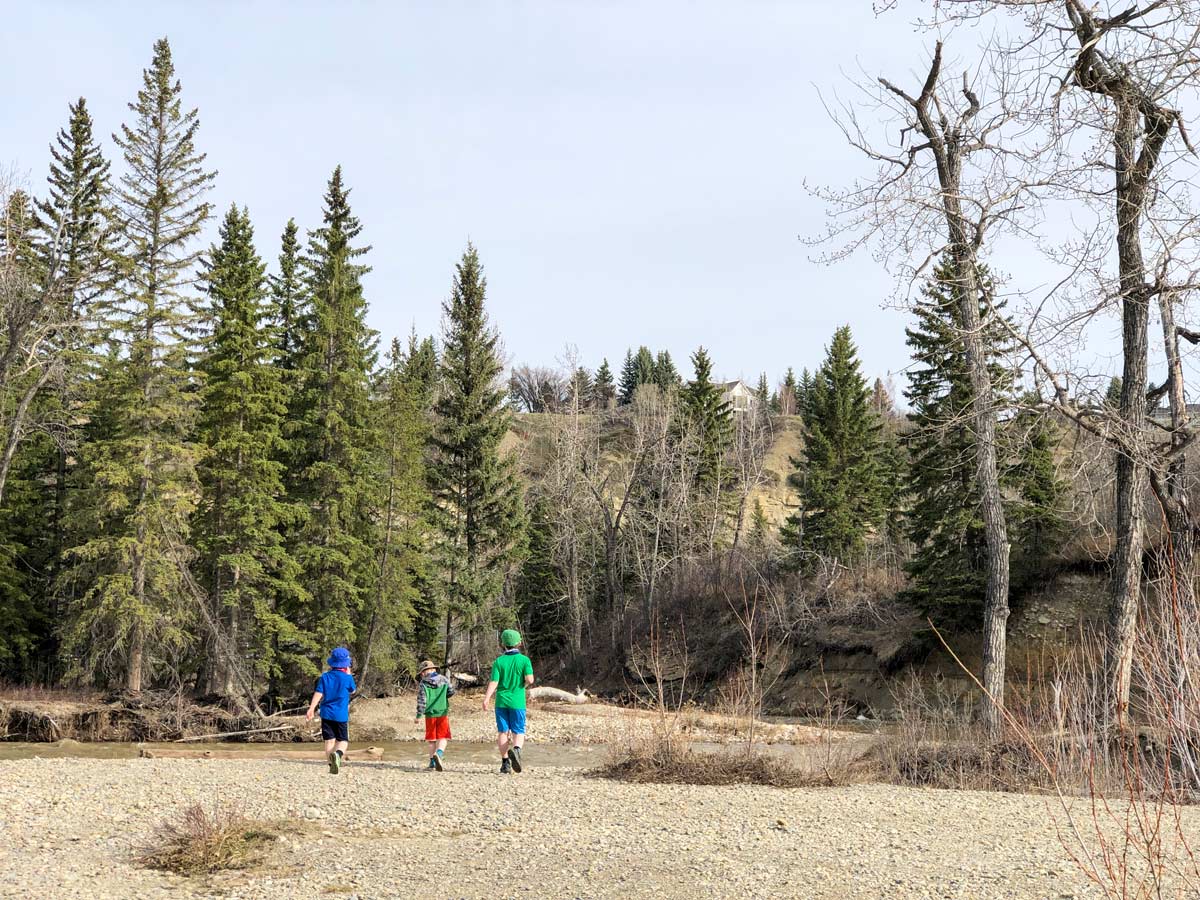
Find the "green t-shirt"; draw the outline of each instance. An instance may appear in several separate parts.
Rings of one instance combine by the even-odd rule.
[[[525,676],[533,676],[531,660],[520,652],[504,653],[493,664],[490,679],[498,684],[495,702],[496,708],[517,709],[526,709]]]

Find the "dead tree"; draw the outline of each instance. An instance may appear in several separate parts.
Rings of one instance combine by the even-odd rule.
[[[1060,301],[1073,292],[1080,301],[1057,322],[1029,323],[1023,344],[1052,388],[1054,406],[1110,443],[1116,456],[1115,536],[1105,664],[1109,695],[1109,722],[1121,722],[1128,703],[1146,544],[1145,500],[1152,489],[1166,520],[1178,583],[1193,593],[1196,523],[1187,503],[1183,454],[1195,433],[1187,416],[1174,307],[1196,279],[1178,275],[1189,268],[1183,257],[1196,254],[1196,216],[1188,207],[1188,177],[1171,175],[1177,159],[1193,153],[1177,102],[1194,91],[1200,77],[1200,10],[1191,0],[1149,0],[1106,17],[1084,0],[943,0],[938,6],[941,25],[975,19],[997,10],[1013,12],[1024,20],[1028,31],[990,53],[993,66],[1018,72],[1024,81],[1025,121],[1055,138],[1059,159],[1030,159],[1061,199],[1094,206],[1101,214],[1102,224],[1076,236],[1062,255],[1070,271],[1047,299]],[[1088,380],[1075,370],[1058,371],[1033,333],[1081,334],[1085,323],[1116,303],[1122,322],[1122,380],[1118,406],[1082,401],[1080,387]],[[1163,386],[1151,387],[1148,374],[1150,314],[1156,302],[1162,319],[1167,376]],[[1147,405],[1166,394],[1172,413],[1166,441],[1155,441]],[[1116,249],[1116,279],[1105,274],[1111,250]],[[1080,148],[1079,132],[1094,132],[1100,139]],[[1182,149],[1172,156],[1170,144],[1175,134]]]
[[[955,91],[943,77],[943,47],[937,43],[922,89],[914,95],[881,77],[871,114],[885,113],[889,122],[903,121],[899,145],[879,150],[882,139],[870,139],[851,107],[834,116],[849,142],[881,167],[873,180],[856,183],[850,190],[817,192],[834,206],[830,237],[851,235],[850,245],[831,256],[837,259],[875,237],[886,260],[898,260],[915,280],[931,260],[948,254],[954,267],[953,293],[962,317],[958,336],[972,387],[971,417],[976,449],[976,477],[987,546],[987,574],[984,605],[983,685],[989,698],[984,707],[985,724],[993,733],[1000,727],[1004,692],[1007,620],[1009,613],[1009,538],[999,478],[996,401],[982,329],[981,305],[986,304],[978,269],[988,235],[1000,226],[1011,225],[1021,215],[1023,186],[1008,177],[1006,153],[1000,137],[1012,116],[1001,102],[985,110],[965,74]],[[998,83],[995,90],[1003,99],[1004,85]]]

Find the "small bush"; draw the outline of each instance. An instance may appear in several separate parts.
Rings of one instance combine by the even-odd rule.
[[[198,803],[185,810],[178,819],[161,823],[155,835],[155,844],[142,852],[140,862],[146,866],[186,875],[199,875],[225,870],[245,869],[262,861],[265,849],[277,836],[264,825],[247,819],[235,812],[216,808],[210,813]]]
[[[769,755],[751,747],[726,748],[711,752],[694,750],[681,738],[671,736],[626,742],[614,746],[606,762],[591,773],[595,776],[636,783],[681,784],[712,786],[748,784],[782,787],[802,787],[829,783],[823,775],[814,775],[799,768],[787,760]]]

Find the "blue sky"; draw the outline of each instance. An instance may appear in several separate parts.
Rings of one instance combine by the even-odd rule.
[[[894,282],[866,255],[830,268],[813,263],[798,237],[822,230],[823,206],[805,193],[804,180],[840,185],[866,169],[829,122],[816,93],[846,86],[846,75],[886,73],[901,78],[921,66],[931,39],[912,30],[902,13],[875,18],[869,2],[562,2],[384,3],[37,3],[9,9],[2,46],[8,73],[23,73],[19,87],[7,90],[0,126],[0,166],[13,167],[38,191],[45,174],[48,143],[66,120],[68,102],[83,94],[105,139],[125,119],[156,37],[169,36],[186,103],[200,109],[199,147],[220,174],[211,198],[219,213],[232,202],[249,206],[261,254],[273,262],[283,224],[294,215],[303,229],[317,224],[324,185],[334,165],[341,163],[368,243],[370,322],[385,335],[436,332],[456,261],[469,239],[477,245],[487,273],[491,314],[513,362],[553,365],[570,342],[590,367],[606,356],[615,367],[630,344],[670,349],[681,371],[696,345],[708,346],[719,375],[752,379],[765,369],[775,381],[787,366],[814,366],[835,326],[851,323],[869,375],[897,372],[907,363],[901,312],[884,307]]]

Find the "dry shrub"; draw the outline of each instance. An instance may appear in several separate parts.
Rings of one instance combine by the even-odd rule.
[[[153,845],[143,851],[138,860],[145,866],[186,875],[200,875],[226,870],[246,869],[262,861],[267,847],[276,839],[277,834],[264,824],[247,819],[235,811],[215,807],[209,813],[199,803],[189,807],[175,820],[164,820],[156,831]]]
[[[635,783],[677,784],[712,786],[748,784],[782,787],[802,787],[828,783],[822,776],[805,771],[784,758],[773,756],[757,748],[745,746],[709,751],[697,751],[677,734],[614,745],[605,763],[592,772],[597,776]]]

